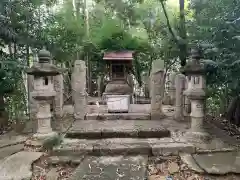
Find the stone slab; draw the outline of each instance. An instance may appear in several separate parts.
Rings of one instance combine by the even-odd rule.
[[[147,160],[148,160],[147,156],[107,156],[95,157],[89,156],[91,157],[86,157],[86,158],[78,167],[70,178],[70,180],[80,180],[78,179],[85,180],[144,180],[146,177],[146,172],[147,174],[146,168]]]
[[[58,180],[59,172],[57,171],[60,171],[56,168],[52,168],[47,174],[46,176],[46,180]]]
[[[151,105],[149,103],[147,104],[130,104],[129,113],[149,113],[151,109]],[[98,103],[101,105],[88,105],[87,108],[87,112],[88,114],[99,113],[107,113],[107,107],[106,105],[102,105],[99,103],[102,103],[98,100]],[[172,116],[174,113],[174,107],[169,105],[163,105],[163,112],[167,115]],[[72,105],[64,105],[63,108],[63,114],[72,114],[74,113],[74,109]],[[96,103],[97,101],[97,100],[95,101]]]
[[[0,139],[0,148],[13,145],[23,143],[26,141],[27,137],[25,136],[17,136],[3,135],[5,136],[1,136]]]
[[[1,148],[0,149],[0,159],[2,159],[13,154],[18,152],[24,149],[24,144],[15,144],[17,145],[8,146]]]
[[[152,146],[152,151],[154,156],[165,155],[165,156],[174,155],[178,155],[183,152],[188,153],[195,153],[196,151],[196,149],[193,144],[187,143],[177,143],[173,142],[175,143],[168,143],[156,144]]]
[[[201,173],[202,173],[206,172],[200,167],[192,156],[191,154],[183,153],[180,154],[181,159],[184,163],[188,165],[188,167],[194,171]]]
[[[50,165],[52,165],[56,166],[60,164],[72,164],[70,165],[74,164],[79,165],[82,161],[84,158],[84,156],[72,156],[66,155],[68,156],[52,156],[47,159],[49,160],[47,160]]]
[[[26,180],[30,180],[32,175],[31,166],[33,162],[40,158],[43,154],[44,153],[38,152],[27,152],[21,151],[4,159],[1,163],[0,166],[0,170],[1,180],[22,180],[22,179]]]
[[[74,156],[76,157],[90,155],[100,156],[107,155],[134,155],[138,154],[145,155],[153,155],[157,156],[164,155],[177,155],[182,152],[189,153],[195,153],[195,147],[188,143],[177,143],[171,138],[106,138],[108,139],[91,140],[81,139],[69,140],[65,139],[59,147],[55,147],[52,156]]]
[[[163,126],[160,121],[138,120],[124,120],[106,121],[89,120],[85,121],[76,121],[70,129],[68,133],[66,135],[67,138],[78,138],[89,139],[112,138],[120,138],[124,137],[125,138],[129,137],[142,138],[156,138],[169,137],[170,135],[170,131],[163,127]]]
[[[201,154],[197,154],[193,155],[193,157],[199,166],[203,169],[208,173],[213,174],[219,174],[236,173],[240,173],[240,153],[238,152],[221,152],[217,153]]]
[[[87,114],[86,117],[87,120],[120,120],[118,119],[123,120],[149,120],[150,118],[150,114],[148,113],[90,113],[92,114]]]

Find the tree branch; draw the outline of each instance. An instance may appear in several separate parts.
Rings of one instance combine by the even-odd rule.
[[[180,44],[177,38],[172,29],[169,19],[165,6],[163,0],[160,0],[161,5],[165,16],[166,17],[167,25],[168,29],[174,40],[177,45],[179,46]]]

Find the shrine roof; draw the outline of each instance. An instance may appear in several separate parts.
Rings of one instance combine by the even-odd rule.
[[[104,55],[103,60],[129,60],[129,61],[133,60],[133,51],[120,51],[116,52],[112,51],[113,52],[105,52]]]

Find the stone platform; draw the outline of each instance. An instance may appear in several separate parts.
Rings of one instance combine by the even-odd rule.
[[[71,180],[126,180],[144,180],[146,176],[147,172],[146,168],[145,168],[147,164],[148,158],[147,156],[119,156],[111,157],[107,156],[97,157],[91,157],[91,156],[85,158],[75,171],[73,175],[70,179]]]
[[[170,135],[170,131],[166,128],[163,125],[160,121],[140,120],[123,120],[105,121],[91,120],[87,120],[85,121],[75,121],[75,122],[67,133],[66,136],[68,138],[78,138],[89,139],[112,138],[125,138],[129,137],[136,138],[152,138],[152,137],[156,138],[169,137]]]
[[[149,120],[150,118],[150,114],[148,113],[90,113],[92,114],[87,114],[86,116],[86,120]]]
[[[185,142],[178,142],[171,138],[112,138],[108,138],[106,139],[91,140],[83,139],[64,139],[63,143],[58,147],[54,148],[52,156],[72,156],[79,157],[83,155],[92,155],[96,156],[111,155],[140,155],[138,154],[145,155],[153,156],[166,155],[177,155],[182,152],[189,153],[195,153],[196,149],[192,144]]]

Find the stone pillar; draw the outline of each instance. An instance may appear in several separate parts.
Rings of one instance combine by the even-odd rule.
[[[183,116],[184,106],[184,102],[183,93],[185,85],[185,76],[182,74],[177,74],[175,78],[176,95],[175,112],[174,119],[180,121],[184,120],[184,114]]]
[[[74,66],[74,68],[72,76],[72,93],[74,108],[74,118],[80,120],[84,120],[86,112],[87,101],[86,96],[86,68],[85,61],[80,60],[76,60]]]
[[[170,73],[169,80],[169,89],[170,101],[170,105],[175,105],[176,99],[176,92],[175,81],[176,73],[172,73],[171,75]]]
[[[164,61],[160,60],[155,60],[157,61],[153,61],[152,65],[151,76],[151,114],[151,119],[155,120],[159,119],[163,119],[165,116],[165,115],[162,110],[162,105],[164,93]]]
[[[99,75],[97,79],[97,91],[98,97],[101,97],[102,96],[102,92],[103,80],[103,75]]]
[[[55,116],[57,119],[61,119],[63,114],[63,91],[64,87],[63,82],[63,75],[61,74],[59,75],[58,75],[54,77],[53,76],[54,84],[54,88],[56,92],[56,96],[54,98],[54,110]]]
[[[185,70],[186,75],[190,76],[191,78],[190,82],[189,83],[191,88],[186,90],[184,93],[189,99],[191,103],[191,115],[190,113],[191,121],[191,129],[186,133],[186,137],[191,141],[196,142],[208,140],[211,136],[205,131],[204,126],[204,120],[205,116],[204,109],[204,103],[206,98],[205,89],[206,88],[205,81],[205,70],[203,64],[200,63],[200,56],[198,50],[193,49],[195,50],[192,50],[192,56],[193,60],[192,61],[187,63]]]
[[[149,98],[149,76],[147,74],[143,74],[142,76],[143,88],[144,96],[145,98]]]
[[[38,110],[37,109],[37,103],[35,99],[33,98],[32,93],[34,90],[34,76],[32,75],[28,75],[27,78],[28,82],[29,98],[29,113],[31,124],[32,132],[35,133],[36,133],[37,129],[37,124],[36,115]]]
[[[184,96],[184,115],[185,117],[189,117],[191,112],[191,103],[189,99],[185,94]],[[190,90],[192,88],[191,85],[191,76],[188,76],[186,77],[185,90]]]

